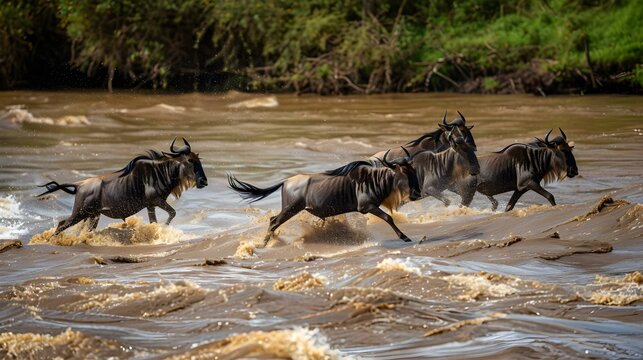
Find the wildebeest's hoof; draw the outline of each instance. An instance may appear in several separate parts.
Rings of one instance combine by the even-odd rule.
[[[404,242],[411,242],[413,241],[409,238],[405,236],[401,238]]]
[[[423,236],[422,238],[418,243],[418,244],[422,244],[423,242],[428,241],[428,237],[427,236]]]

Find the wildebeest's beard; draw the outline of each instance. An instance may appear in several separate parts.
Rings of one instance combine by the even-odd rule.
[[[187,188],[196,186],[199,189],[207,186],[207,179],[200,161],[198,154],[191,151],[191,146],[184,137],[182,139],[185,145],[177,149],[173,148],[177,138],[174,138],[170,146],[170,153],[165,153],[163,154],[174,159],[181,163],[181,184],[177,187],[178,195]]]
[[[207,186],[207,177],[206,177],[202,166],[197,154],[192,153],[180,156],[174,159],[180,162],[179,184],[171,191],[177,198],[180,197],[181,193],[189,188],[196,187],[200,189]]]
[[[387,159],[390,150],[388,150],[380,161],[395,173],[394,180],[395,184],[394,189],[395,195],[398,199],[396,202],[398,205],[405,202],[408,198],[412,201],[419,199],[421,196],[421,192],[419,183],[415,169],[411,166],[412,157],[403,145],[402,149],[406,155],[406,157],[389,162]]]
[[[419,183],[415,169],[411,165],[407,165],[402,168],[406,176],[409,190],[409,199],[412,201],[418,200],[421,196],[421,191]]]
[[[475,150],[472,146],[467,143],[462,134],[458,128],[455,128],[447,134],[451,148],[457,152],[466,162],[470,175],[475,176],[479,174],[480,170],[480,166],[476,155]]]

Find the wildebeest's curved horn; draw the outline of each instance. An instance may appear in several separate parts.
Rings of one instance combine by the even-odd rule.
[[[442,124],[446,126],[448,126],[447,121],[446,123],[447,114],[448,110],[447,112],[446,109],[442,119]]]
[[[386,151],[382,159],[381,160],[384,165],[389,168],[392,168],[393,166],[394,165],[389,162],[388,163],[387,157],[390,151],[390,149]]]
[[[190,145],[185,138],[182,138],[183,142],[184,142],[185,146],[179,150],[181,153],[181,149],[185,148],[185,151],[189,153],[190,151],[191,153],[191,147]]]
[[[402,149],[405,153],[407,157],[407,159],[410,159],[411,155],[410,154],[404,146],[401,146]]]
[[[549,142],[548,138],[551,133],[553,130],[553,128],[549,130],[546,134],[544,140],[546,144],[549,144]]]
[[[459,115],[463,122],[463,124],[466,124],[466,120],[464,116],[465,115],[462,115],[458,110],[457,112]]]
[[[183,141],[185,145],[175,150],[174,147],[175,142],[177,138],[175,137],[172,142],[170,146],[170,152],[175,155],[179,154],[183,154],[190,153],[191,151],[191,147],[190,145],[185,138],[182,138]]]
[[[177,138],[176,136],[171,143],[170,146],[170,152],[174,154],[178,153],[174,150],[174,145]]]
[[[559,130],[564,140],[567,141],[567,139],[566,135],[560,127],[559,126]]]

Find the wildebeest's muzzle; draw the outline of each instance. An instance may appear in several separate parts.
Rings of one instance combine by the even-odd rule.
[[[569,178],[573,178],[579,174],[575,158],[571,150],[569,150],[564,152],[565,154],[567,166],[567,175]]]
[[[570,178],[572,178],[578,175],[579,174],[577,168],[575,167],[568,167],[567,172],[567,176]]]
[[[196,187],[199,189],[203,188],[208,185],[208,181],[201,164],[200,161],[198,161],[194,163],[194,168],[196,179]]]

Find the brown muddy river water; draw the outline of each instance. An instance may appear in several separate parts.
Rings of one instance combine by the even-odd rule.
[[[274,358],[312,359],[539,358],[643,358],[643,179],[643,103],[640,97],[602,96],[538,98],[527,96],[404,95],[327,97],[264,96],[231,93],[226,95],[154,95],[142,93],[0,92],[0,238],[22,240],[23,248],[6,246],[0,254],[0,357],[12,359],[75,358],[199,359]],[[513,212],[492,212],[487,198],[477,193],[471,208],[458,208],[459,196],[448,192],[450,207],[430,198],[403,205],[393,217],[413,243],[404,243],[380,220],[355,213],[322,221],[304,212],[285,224],[266,248],[259,248],[271,216],[280,210],[279,192],[249,207],[227,187],[226,172],[259,186],[268,186],[295,174],[327,170],[407,142],[435,128],[445,108],[454,119],[456,109],[464,113],[476,139],[479,156],[514,142],[526,142],[560,126],[574,143],[580,176],[545,186],[556,197],[557,207],[531,191],[521,198]],[[178,212],[171,226],[148,224],[144,211],[124,222],[102,217],[97,232],[89,233],[80,225],[52,237],[50,229],[71,213],[74,197],[60,191],[41,200],[34,197],[48,181],[70,182],[115,171],[146,149],[166,150],[173,136],[185,136],[201,157],[210,184],[203,189],[191,189],[169,202]],[[510,193],[498,196],[503,210]],[[158,209],[159,221],[168,215]]]

